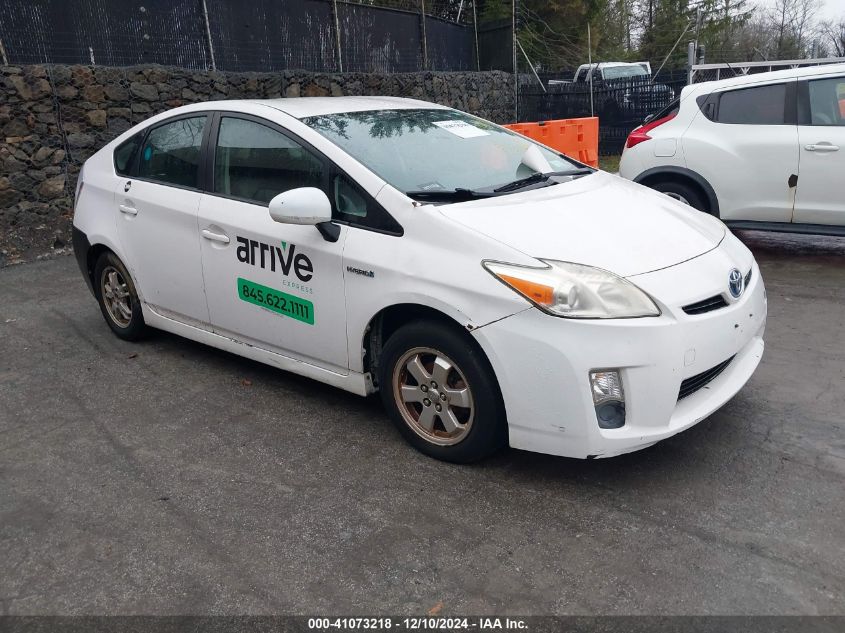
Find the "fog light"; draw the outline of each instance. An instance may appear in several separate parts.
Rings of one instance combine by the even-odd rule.
[[[625,423],[625,401],[621,375],[618,370],[590,371],[591,391],[599,427],[607,429],[621,428]]]
[[[610,401],[596,407],[596,412],[600,428],[611,429],[620,428],[625,424],[625,407],[623,402],[615,401]]]

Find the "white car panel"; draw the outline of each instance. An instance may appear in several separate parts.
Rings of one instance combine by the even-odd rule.
[[[205,328],[209,321],[200,257],[200,241],[197,228],[197,214],[202,194],[197,191],[129,178],[116,178],[115,183],[113,207],[117,207],[116,217],[117,233],[128,268],[140,292],[149,306],[160,314],[171,315]]]
[[[814,224],[845,225],[845,181],[842,177],[845,172],[845,69],[837,73],[820,74],[811,78],[808,84],[808,122],[801,121],[798,127],[800,162],[801,169],[796,196],[793,221]],[[813,95],[817,90],[818,101],[814,104]],[[817,106],[819,111],[813,112]]]
[[[364,230],[351,230],[344,253],[350,360],[353,371],[363,371],[362,346],[367,327],[375,315],[383,309],[398,305],[424,306],[438,311],[469,331],[531,307],[530,303],[503,285],[483,269],[481,262],[483,258],[500,259],[531,266],[541,265],[537,260],[443,217],[439,208],[430,205],[414,207],[406,197],[388,185],[378,199],[391,209],[405,231],[402,238]],[[372,272],[372,277],[362,273]]]
[[[682,140],[687,167],[697,172],[714,187],[719,201],[719,213],[722,220],[747,220],[791,222],[796,188],[789,186],[790,176],[798,174],[798,134],[796,125],[754,125],[718,123],[710,121],[699,112],[683,136]],[[689,103],[689,107],[696,107],[694,103]]]
[[[226,244],[206,236],[201,240],[202,262],[210,320],[216,333],[271,351],[314,362],[339,373],[347,373],[348,365],[343,275],[343,248],[349,230],[343,226],[337,242],[327,242],[313,226],[281,224],[271,219],[266,207],[208,194],[201,198],[199,216],[200,230],[229,239]],[[255,293],[253,301],[259,300],[269,293],[275,293],[271,305],[256,306],[247,293]]]
[[[697,256],[716,247],[724,235],[724,226],[719,223],[701,222],[685,205],[602,172],[596,173],[573,182],[512,196],[475,201],[444,208],[442,212],[449,217],[532,256],[586,264],[627,276],[667,267]],[[673,239],[666,239],[667,234],[674,235]]]
[[[845,225],[845,143],[845,126],[803,126],[798,126],[798,138],[800,158],[800,173],[793,216],[795,222],[818,224]]]
[[[716,312],[695,316],[684,314],[677,303],[658,318],[581,322],[575,327],[561,326],[557,319],[532,309],[473,332],[494,366],[504,394],[508,415],[511,447],[577,458],[607,457],[643,448],[696,424],[724,404],[747,382],[761,360],[767,307],[763,282],[755,265],[748,291],[736,302]],[[631,279],[655,297],[692,298],[725,290],[723,280],[732,265],[736,265],[733,245],[728,244],[679,266]],[[604,429],[580,422],[594,411],[587,384],[590,370],[608,367],[621,368],[626,389],[626,425],[619,429]],[[709,369],[734,356],[726,370],[699,392],[678,401],[680,382]],[[521,363],[513,363],[514,358],[532,359]],[[682,285],[681,279],[695,282]],[[691,349],[694,361],[688,362]]]

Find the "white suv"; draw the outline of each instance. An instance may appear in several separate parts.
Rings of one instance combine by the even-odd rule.
[[[627,140],[620,164],[620,176],[663,192],[698,209],[718,216],[731,227],[840,235],[845,234],[845,63],[752,75],[686,86],[678,99],[632,132]]]

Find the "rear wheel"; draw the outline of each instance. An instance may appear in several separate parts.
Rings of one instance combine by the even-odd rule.
[[[138,340],[144,335],[146,328],[139,299],[133,282],[127,270],[117,256],[110,252],[106,252],[101,255],[97,261],[94,275],[97,298],[105,321],[116,335],[124,340],[133,341]]]
[[[709,206],[700,192],[693,187],[683,183],[679,183],[671,181],[663,181],[648,185],[652,188],[663,193],[668,196],[692,207],[700,211],[710,213]]]
[[[490,455],[507,443],[507,428],[503,403],[492,369],[475,342],[455,329],[433,321],[418,321],[404,326],[395,332],[385,344],[380,365],[380,387],[382,399],[394,423],[406,440],[423,453],[442,460],[460,463],[473,462]]]

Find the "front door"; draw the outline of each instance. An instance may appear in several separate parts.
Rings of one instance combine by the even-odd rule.
[[[115,193],[115,203],[119,210],[117,221],[118,237],[125,256],[126,263],[144,301],[159,314],[201,327],[207,327],[208,311],[204,290],[197,225],[197,215],[202,195],[199,190],[199,171],[202,142],[210,116],[193,114],[160,124],[149,132],[137,158],[136,176],[127,176],[119,180]]]
[[[800,149],[800,170],[793,221],[802,223],[838,225],[845,225],[845,76],[816,79],[801,83],[802,111],[798,129]]]
[[[271,219],[267,205],[274,196],[289,189],[308,186],[326,189],[326,166],[323,160],[275,126],[247,116],[222,114],[212,132],[213,176],[210,193],[203,196],[199,207],[199,223],[203,270],[210,317],[215,332],[255,346],[347,372],[348,358],[342,255],[348,227],[343,226],[337,242],[326,241],[315,227],[277,223]]]

